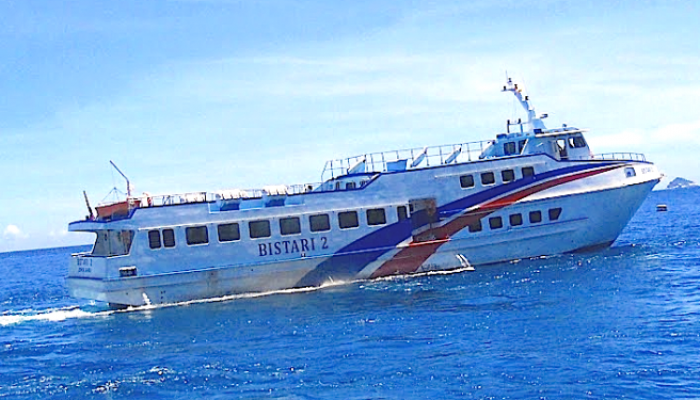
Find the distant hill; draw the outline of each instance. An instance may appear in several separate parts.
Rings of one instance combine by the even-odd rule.
[[[669,183],[667,189],[676,189],[692,187],[699,187],[697,186],[699,185],[692,181],[682,178],[678,177]]]

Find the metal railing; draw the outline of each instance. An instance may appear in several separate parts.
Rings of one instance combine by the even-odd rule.
[[[452,163],[457,163],[476,160],[486,147],[492,144],[492,140],[419,148],[415,148],[363,154],[347,158],[327,161],[324,166],[321,177],[322,181],[354,173],[376,173],[408,169],[416,169]]]
[[[593,159],[602,160],[609,160],[642,161],[646,161],[645,155],[641,153],[627,152],[614,152],[610,153],[605,153],[597,155],[594,155]]]

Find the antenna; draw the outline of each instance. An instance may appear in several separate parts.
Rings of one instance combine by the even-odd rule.
[[[85,190],[84,189],[83,193],[86,205],[89,212],[89,219],[92,220],[94,219],[94,216],[92,208],[89,202],[87,194]]]
[[[126,176],[117,166],[114,162],[110,160],[111,165],[112,165],[119,174],[126,180],[127,190],[127,198],[130,198],[131,196],[131,186],[129,180]]]

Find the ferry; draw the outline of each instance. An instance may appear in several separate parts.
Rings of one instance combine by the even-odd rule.
[[[507,122],[505,131],[493,140],[371,153],[326,162],[318,183],[165,195],[131,195],[128,178],[126,198],[92,208],[87,202],[89,216],[69,224],[69,231],[96,233],[91,251],[72,255],[66,282],[71,296],[105,302],[117,307],[181,302],[240,294],[320,286],[334,282],[345,282],[397,275],[459,269],[540,256],[603,248],[613,243],[662,175],[641,153],[592,154],[582,129],[565,126],[549,130],[544,124],[547,114],[537,115],[529,97],[509,78],[502,91],[513,93],[528,118]]]

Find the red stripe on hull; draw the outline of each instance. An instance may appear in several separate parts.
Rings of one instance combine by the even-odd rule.
[[[435,228],[432,232],[435,237],[448,239],[430,242],[414,243],[400,251],[391,259],[386,262],[369,276],[373,278],[398,274],[407,274],[416,272],[421,265],[444,244],[449,241],[449,237],[490,214],[535,193],[548,189],[555,186],[603,173],[618,168],[618,165],[593,171],[589,171],[560,178],[539,184],[485,204],[456,218],[443,226]]]

